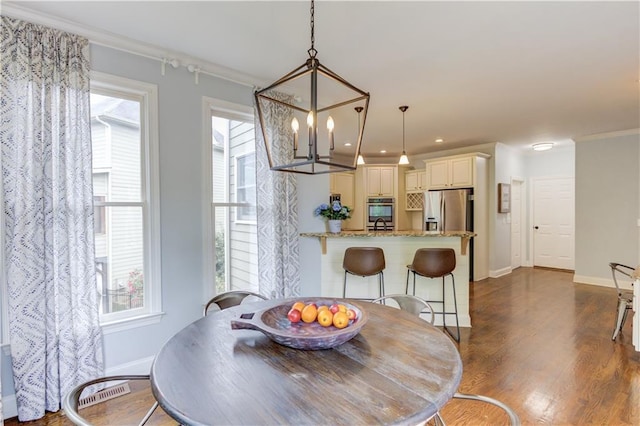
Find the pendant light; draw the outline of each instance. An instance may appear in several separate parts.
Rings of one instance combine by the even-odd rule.
[[[409,164],[409,162],[405,149],[405,113],[408,108],[408,106],[401,106],[398,108],[402,111],[403,121],[403,130],[402,139],[403,147],[402,154],[399,160],[398,164],[401,165],[405,165]]]
[[[362,112],[363,108],[364,107],[359,106],[354,108],[355,110],[358,114],[358,132],[360,128],[360,113]],[[365,165],[365,161],[363,157],[358,150],[357,163],[357,165]]]
[[[359,89],[320,63],[314,46],[315,38],[314,0],[311,0],[310,16],[311,36],[311,47],[307,52],[309,57],[302,65],[288,73],[267,87],[254,92],[255,101],[262,134],[271,170],[308,174],[328,173],[356,169],[367,114],[370,94]],[[352,113],[354,107],[359,107],[363,113],[362,122],[358,113],[358,135],[354,150],[344,147],[339,138],[350,133],[344,129],[353,129],[355,118]],[[291,136],[287,141],[277,135],[272,129],[291,129]],[[272,113],[283,106],[292,114],[287,118],[289,125],[282,122],[282,113]],[[275,91],[292,95],[286,99],[278,95]],[[307,123],[307,132],[300,129],[302,123]],[[309,77],[308,81],[301,77]]]

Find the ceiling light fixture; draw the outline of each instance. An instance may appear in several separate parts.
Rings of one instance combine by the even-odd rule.
[[[544,151],[552,149],[554,145],[554,143],[550,142],[546,142],[544,143],[540,143],[534,144],[532,145],[532,149],[536,151]]]
[[[444,139],[440,138],[435,139],[435,142],[438,143],[443,143],[444,141]]]
[[[398,164],[401,165],[405,165],[409,164],[409,162],[405,149],[405,113],[408,108],[408,106],[401,106],[398,108],[402,111],[403,123],[403,128],[402,139],[403,147],[402,154],[399,160]]]
[[[362,112],[363,108],[362,106],[358,106],[354,108],[355,110],[358,114],[358,133],[360,129],[360,113]],[[365,165],[365,161],[363,157],[358,150],[357,161],[357,165]]]
[[[311,34],[311,47],[307,52],[309,57],[302,65],[288,73],[264,89],[256,90],[254,94],[265,146],[271,170],[308,174],[328,173],[356,169],[367,113],[370,95],[354,86],[321,64],[317,57],[317,51],[314,46],[314,0],[311,0],[310,16]],[[358,135],[355,150],[351,153],[336,151],[334,142],[338,133],[342,130],[351,128],[348,123],[354,119],[350,108],[355,105],[363,108],[363,117],[358,126]],[[303,103],[310,105],[306,108],[281,99],[274,93],[274,88],[289,94],[294,87],[286,85],[304,76],[310,76],[309,84],[302,85],[310,92],[308,100],[302,95]],[[270,129],[281,127],[283,123],[278,121],[277,114],[271,114],[272,108],[277,106],[290,108],[292,117],[291,126],[293,133],[291,141],[284,141],[274,137]],[[300,122],[307,122],[308,132],[304,131],[298,132]],[[300,153],[299,146],[308,148],[306,153]],[[326,129],[318,125],[322,122],[326,122]],[[324,91],[319,93],[319,87]]]

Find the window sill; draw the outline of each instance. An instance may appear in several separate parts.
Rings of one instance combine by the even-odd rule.
[[[139,316],[120,320],[101,323],[103,334],[110,334],[141,327],[159,323],[165,312],[160,312],[156,313],[146,314]]]

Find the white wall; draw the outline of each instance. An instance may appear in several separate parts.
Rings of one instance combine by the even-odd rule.
[[[604,135],[577,141],[576,148],[576,281],[597,284],[610,279],[609,262],[618,262],[634,267],[640,263],[640,247],[638,222],[640,215],[640,131]]]

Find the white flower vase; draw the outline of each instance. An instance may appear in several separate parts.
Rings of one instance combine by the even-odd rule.
[[[332,233],[340,233],[341,231],[342,225],[342,221],[340,220],[328,220],[329,232]]]

